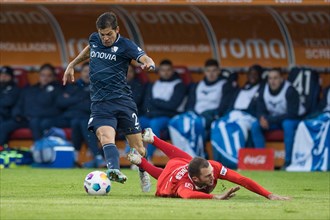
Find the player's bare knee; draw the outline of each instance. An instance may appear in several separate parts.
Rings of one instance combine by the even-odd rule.
[[[109,143],[114,143],[112,142],[111,142],[110,138],[109,138],[104,135],[99,135],[98,138],[102,146]]]
[[[112,137],[112,135],[108,132],[104,131],[106,130],[101,130],[99,131],[98,129],[97,134],[97,136],[102,146],[103,145],[110,143],[115,143],[114,137]]]

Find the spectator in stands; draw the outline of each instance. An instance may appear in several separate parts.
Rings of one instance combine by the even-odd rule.
[[[140,79],[138,79],[135,71],[135,67],[131,65],[130,65],[128,69],[127,76],[127,82],[129,86],[130,86],[132,91],[133,99],[137,105],[138,111],[139,116],[143,114],[142,111],[143,100],[145,93],[145,84],[142,83]]]
[[[50,64],[45,64],[40,67],[39,74],[39,82],[35,85],[25,88],[22,91],[19,99],[13,110],[13,119],[1,124],[0,137],[0,144],[6,143],[11,132],[19,128],[27,127],[31,129],[33,138],[35,141],[42,138],[47,125],[51,121],[60,114],[60,110],[56,106],[56,99],[61,88],[57,82],[56,77],[55,68]]]
[[[167,130],[168,123],[170,119],[178,113],[180,109],[180,105],[182,104],[186,94],[186,87],[178,74],[174,71],[172,62],[166,59],[160,62],[158,73],[160,78],[153,83],[148,85],[145,96],[143,109],[146,113],[140,118],[141,127],[144,128],[151,127],[155,134],[159,137],[162,131],[163,132]],[[148,150],[147,157],[150,161],[153,155],[156,148],[153,145],[149,144],[147,148]]]
[[[313,117],[306,120],[300,122],[295,135],[292,153],[291,164],[285,169],[288,171],[329,171],[330,169],[329,157],[330,147],[330,86],[324,89],[322,99],[319,105],[318,111],[314,112]]]
[[[105,167],[105,163],[100,150],[98,146],[98,141],[96,135],[93,133],[88,131],[87,127],[90,116],[90,90],[89,83],[90,85],[89,74],[89,63],[87,62],[82,64],[81,71],[81,77],[76,82],[71,84],[67,84],[63,89],[59,95],[56,102],[57,107],[61,110],[62,114],[56,118],[47,125],[47,128],[53,127],[71,128],[72,133],[71,137],[76,154],[76,163],[78,158],[77,155],[81,148],[83,140],[85,141],[88,147],[94,156],[93,160],[82,165],[89,168],[98,167]]]
[[[204,157],[204,144],[206,140],[207,133],[209,130],[211,123],[215,118],[223,115],[229,107],[230,99],[235,89],[232,83],[221,76],[219,65],[217,61],[213,59],[210,59],[205,62],[204,73],[205,76],[203,80],[191,86],[189,93],[188,101],[186,105],[186,112],[175,117],[169,122],[169,129],[172,142],[174,145],[182,147],[183,150],[192,156],[199,156]]]
[[[299,111],[303,107],[300,102],[299,95],[295,88],[286,80],[283,77],[282,70],[278,68],[274,68],[269,71],[266,84],[259,96],[257,106],[257,116],[258,120],[252,124],[251,133],[255,148],[261,148],[265,147],[265,139],[263,133],[263,131],[279,129],[283,129],[284,133],[285,155],[285,166],[290,165],[294,133],[299,122]]]
[[[247,81],[243,87],[237,90],[232,99],[232,103],[230,105],[230,112],[223,117],[213,122],[211,127],[211,140],[213,151],[213,160],[220,161],[226,166],[232,168],[237,168],[238,151],[240,147],[246,146],[249,131],[251,127],[252,123],[256,121],[256,112],[257,98],[260,92],[261,87],[261,77],[264,69],[258,65],[252,65],[247,72]]]
[[[13,69],[8,66],[3,66],[5,67],[0,68],[0,124],[7,120],[11,119],[12,108],[13,108],[16,103],[19,96],[20,91],[18,87],[16,85],[14,81],[14,78]]]

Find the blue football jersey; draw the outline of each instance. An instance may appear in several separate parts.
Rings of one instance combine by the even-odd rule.
[[[127,83],[126,77],[129,64],[130,64],[131,60],[137,60],[146,53],[133,42],[126,38],[122,37],[118,34],[116,41],[109,47],[103,45],[98,33],[94,32],[89,38],[90,54],[90,70],[91,92],[91,101],[100,101],[116,99],[132,99],[132,93]]]

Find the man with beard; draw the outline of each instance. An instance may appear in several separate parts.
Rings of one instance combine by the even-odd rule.
[[[219,179],[229,181],[240,185],[251,191],[256,193],[270,200],[288,200],[291,198],[284,196],[276,195],[268,191],[254,181],[230,169],[225,167],[220,163],[212,160],[208,160],[198,157],[193,158],[182,150],[156,137],[150,128],[147,128],[142,136],[144,142],[151,143],[166,154],[170,159],[164,169],[156,167],[151,164],[144,158],[133,151],[129,153],[128,160],[146,171],[157,180],[157,187],[156,196],[163,197],[175,197],[187,199],[218,199],[220,200],[229,199],[234,196],[236,191],[240,189],[238,186],[232,188],[222,194],[210,194],[216,186]]]

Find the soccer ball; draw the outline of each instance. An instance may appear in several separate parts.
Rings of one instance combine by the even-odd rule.
[[[110,192],[111,188],[111,183],[109,179],[107,177],[106,173],[105,173],[101,171],[93,171],[86,175],[84,182],[84,187],[86,192],[91,195],[106,195]]]

